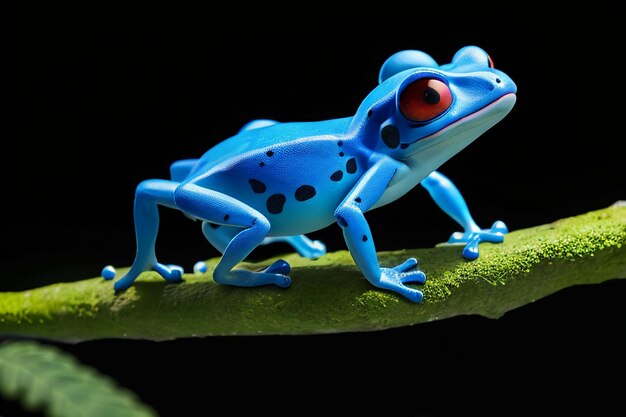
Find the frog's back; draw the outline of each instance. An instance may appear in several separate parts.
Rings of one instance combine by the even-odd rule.
[[[302,122],[278,123],[264,127],[241,131],[237,134],[221,142],[206,152],[201,158],[188,177],[193,177],[207,171],[225,161],[243,154],[270,146],[318,136],[341,136],[346,133],[351,122],[352,117],[314,122]]]

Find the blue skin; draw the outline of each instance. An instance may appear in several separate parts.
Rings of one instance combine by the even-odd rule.
[[[451,63],[439,66],[428,54],[417,51],[402,51],[389,58],[381,68],[378,86],[367,96],[353,117],[318,122],[280,123],[269,120],[256,120],[244,126],[238,134],[214,146],[200,158],[175,162],[171,167],[171,180],[146,180],[137,186],[134,209],[137,244],[136,258],[129,272],[114,284],[115,291],[127,289],[143,271],[154,270],[169,282],[182,282],[182,268],[156,262],[155,245],[159,223],[158,205],[180,210],[189,217],[201,220],[203,234],[223,255],[213,274],[214,280],[221,284],[249,287],[272,284],[285,288],[291,285],[289,264],[281,260],[258,273],[234,268],[259,245],[279,241],[289,242],[303,257],[316,258],[325,254],[325,246],[319,241],[314,242],[303,235],[325,227],[336,221],[342,228],[345,240],[356,264],[372,285],[401,294],[415,303],[423,299],[422,291],[405,284],[425,282],[425,274],[417,269],[414,257],[395,267],[381,267],[378,262],[374,240],[363,213],[396,200],[418,184],[424,186],[438,205],[465,230],[452,235],[450,243],[464,244],[463,255],[469,259],[477,259],[479,242],[502,242],[507,229],[503,222],[495,222],[491,229],[481,229],[474,221],[461,194],[448,178],[435,170],[505,116],[514,105],[516,86],[508,76],[493,67],[487,53],[471,45],[458,51]],[[399,100],[405,89],[422,79],[439,80],[437,93],[448,91],[452,100],[431,118],[420,119],[406,113]],[[426,93],[415,94],[419,107],[441,106],[440,96],[425,105]]]

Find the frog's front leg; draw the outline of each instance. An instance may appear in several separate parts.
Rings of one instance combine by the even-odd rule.
[[[453,244],[462,243],[466,243],[462,253],[466,259],[476,259],[479,255],[478,243],[482,242],[501,243],[504,239],[504,234],[509,233],[506,225],[501,221],[496,221],[490,229],[481,229],[472,218],[466,203],[456,186],[444,175],[436,171],[434,171],[421,182],[438,206],[464,228],[464,232],[457,232],[453,233],[448,242]]]
[[[408,283],[424,283],[426,278],[423,272],[416,270],[417,262],[414,258],[410,258],[402,264],[391,268],[380,268],[373,238],[368,224],[364,216],[364,212],[373,206],[381,197],[398,168],[400,163],[389,158],[384,158],[371,167],[357,183],[335,212],[335,216],[343,231],[344,237],[353,259],[370,283],[378,287],[397,292],[412,301],[417,303],[421,301],[423,297],[422,291],[404,285]]]

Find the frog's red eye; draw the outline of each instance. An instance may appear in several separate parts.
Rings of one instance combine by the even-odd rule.
[[[494,63],[491,57],[488,54],[488,64],[489,68],[495,68]]]
[[[409,119],[418,122],[424,122],[439,116],[445,112],[451,106],[452,100],[452,95],[448,86],[443,82],[437,79],[431,78],[422,78],[407,86],[401,94],[399,100],[399,108],[403,115]]]

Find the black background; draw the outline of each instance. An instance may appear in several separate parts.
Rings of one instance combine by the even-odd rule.
[[[593,39],[581,25],[559,33],[543,33],[538,22],[533,41],[519,34],[520,28],[476,25],[457,30],[422,30],[401,21],[375,25],[358,21],[348,28],[341,19],[320,21],[315,25],[259,20],[253,26],[234,21],[227,32],[214,26],[225,17],[214,14],[181,25],[144,16],[121,23],[125,10],[103,11],[94,7],[78,19],[55,20],[72,9],[14,23],[10,14],[4,14],[5,119],[2,136],[13,148],[4,152],[1,291],[21,290],[53,282],[96,276],[105,264],[121,266],[132,263],[135,248],[132,215],[133,190],[142,179],[167,177],[169,164],[177,159],[198,157],[209,147],[236,132],[246,122],[260,117],[286,121],[327,119],[352,115],[365,95],[376,86],[378,70],[388,55],[403,49],[422,49],[444,64],[459,48],[472,43],[481,46],[518,85],[518,102],[508,117],[440,169],[462,190],[477,222],[485,227],[500,218],[514,230],[608,206],[625,195],[621,130],[615,131],[621,109],[610,104],[621,88],[597,63],[614,38],[595,32]],[[380,408],[397,415],[451,415],[457,411],[508,414],[570,405],[592,409],[617,404],[614,388],[624,388],[625,281],[586,287],[572,288],[512,312],[497,321],[474,317],[462,317],[414,327],[374,333],[297,337],[239,337],[192,339],[163,342],[110,340],[60,346],[133,390],[165,416],[209,414],[214,407],[226,406],[233,412],[347,411],[370,411]],[[397,202],[367,214],[379,250],[430,246],[445,239],[458,228],[430,200],[426,192],[419,187]],[[204,239],[197,224],[170,210],[163,210],[157,251],[161,259],[191,268],[195,261],[219,254]],[[339,228],[332,226],[309,236],[323,240],[331,251],[345,248]],[[259,248],[252,256],[259,258],[289,250],[284,245]]]

